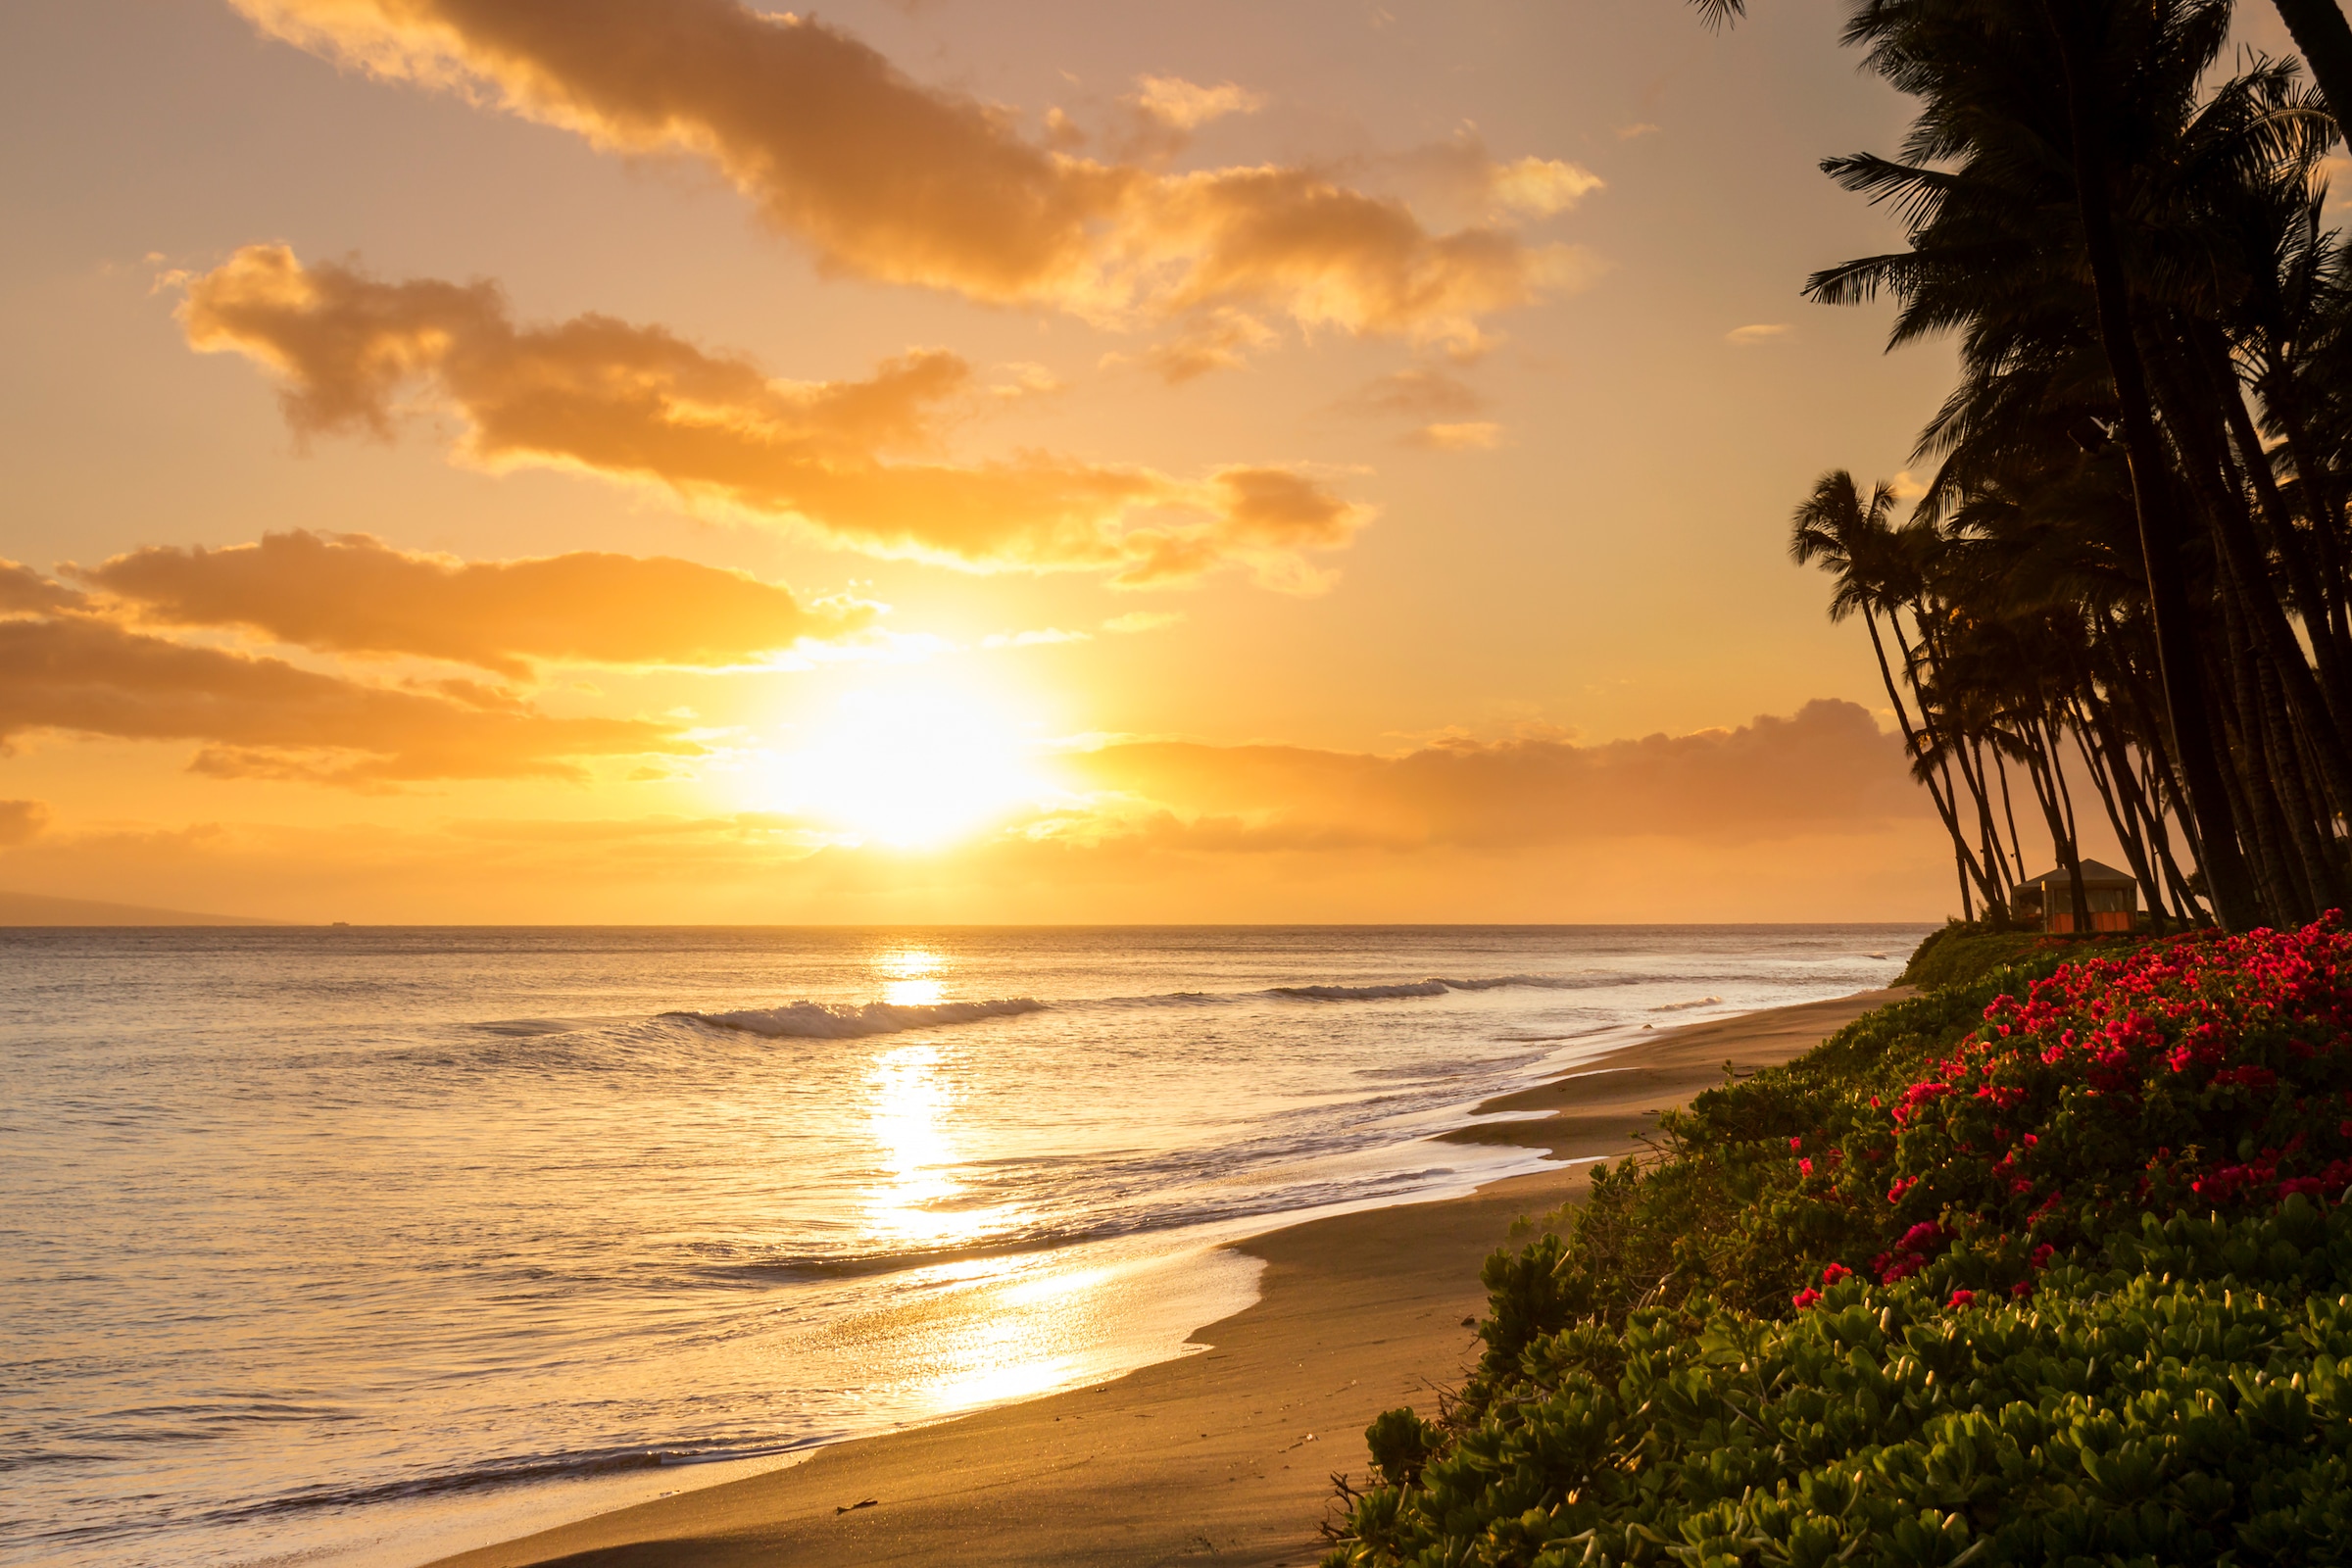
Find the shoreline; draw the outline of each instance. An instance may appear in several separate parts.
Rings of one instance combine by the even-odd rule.
[[[1909,994],[1898,987],[1672,1028],[1630,1042],[1550,1081],[1481,1102],[1476,1114],[1521,1113],[1438,1134],[1438,1141],[1526,1147],[1579,1164],[1491,1183],[1464,1197],[1353,1211],[1286,1226],[1226,1246],[1264,1262],[1257,1302],[1189,1336],[1204,1348],[1093,1386],[973,1412],[929,1426],[831,1444],[794,1465],[653,1499],[435,1560],[428,1568],[736,1568],[799,1563],[848,1565],[932,1559],[969,1564],[1155,1564],[1198,1559],[1261,1568],[1303,1568],[1322,1554],[1316,1532],[1337,1471],[1360,1478],[1368,1462],[1361,1432],[1375,1415],[1398,1404],[1435,1405],[1439,1378],[1456,1378],[1478,1349],[1472,1324],[1486,1308],[1478,1268],[1519,1218],[1556,1208],[1585,1190],[1581,1163],[1628,1153],[1658,1111],[1719,1082],[1726,1062],[1744,1073],[1797,1056],[1854,1017]]]

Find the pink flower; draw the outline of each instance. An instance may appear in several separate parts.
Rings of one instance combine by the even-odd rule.
[[[1792,1152],[1801,1150],[1802,1144],[1802,1136],[1793,1136],[1788,1139],[1788,1147]]]
[[[1810,1309],[1821,1298],[1821,1293],[1817,1290],[1808,1288],[1791,1297],[1792,1303],[1797,1310]]]
[[[1810,1157],[1803,1157],[1798,1162],[1800,1174],[1805,1177],[1811,1177],[1814,1172],[1814,1163]]]
[[[1851,1277],[1853,1271],[1840,1263],[1833,1262],[1825,1267],[1821,1276],[1824,1285],[1833,1285],[1840,1280]]]
[[[2031,1280],[2020,1280],[2011,1287],[2011,1294],[2020,1299],[2029,1298],[2034,1294],[2034,1288]]]

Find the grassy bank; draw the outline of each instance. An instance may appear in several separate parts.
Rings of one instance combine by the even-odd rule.
[[[1596,1172],[1590,1200],[1488,1263],[1484,1359],[1446,1409],[1389,1412],[1367,1434],[1383,1485],[1352,1499],[1328,1561],[1337,1564],[1605,1564],[2311,1563],[2352,1560],[2352,1213],[2339,1200],[2352,1182],[2352,940],[2320,926],[2304,932],[2025,952],[2007,966],[1867,1015],[1798,1061],[1709,1092],[1664,1121],[1656,1158]]]

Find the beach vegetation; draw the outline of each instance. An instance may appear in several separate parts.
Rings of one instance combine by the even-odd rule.
[[[2136,945],[2139,938],[2074,934],[2045,934],[2037,930],[2018,929],[2004,923],[1951,921],[1930,933],[1913,953],[1896,985],[1932,989],[1971,984],[1985,979],[1998,969],[2043,957],[2082,956],[2125,951]]]
[[[1589,1200],[1489,1260],[1483,1357],[1441,1422],[1386,1414],[1380,1479],[1333,1528],[1332,1568],[1433,1565],[2316,1563],[2352,1556],[2352,938],[2332,918],[2296,931],[2177,937],[2077,957],[2044,952],[1974,984],[1944,988],[1868,1014],[1797,1061],[1726,1084],[1661,1119],[1655,1154],[1597,1169]],[[1410,1431],[1418,1476],[1404,1481],[1399,1434]]]

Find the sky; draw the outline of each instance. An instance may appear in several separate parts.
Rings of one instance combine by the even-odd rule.
[[[1890,220],[1829,184],[1822,157],[1895,146],[1907,109],[1838,44],[1841,3],[1775,0],[1721,34],[1674,0],[1487,0],[1161,5],[874,0],[795,16],[714,0],[13,0],[0,71],[0,888],[297,920],[689,922],[1935,919],[1954,911],[1949,849],[1904,764],[1865,638],[1825,618],[1826,580],[1787,562],[1788,514],[1825,467],[1893,478],[1952,374],[1945,345],[1883,353],[1888,311],[1809,306],[1808,271],[1900,243]]]

